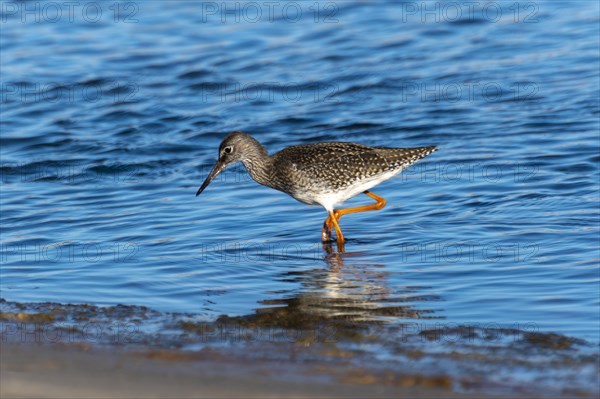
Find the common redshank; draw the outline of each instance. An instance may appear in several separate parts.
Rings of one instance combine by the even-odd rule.
[[[373,147],[347,142],[327,142],[303,145],[290,146],[270,156],[266,150],[256,139],[240,130],[227,135],[220,144],[218,160],[195,195],[199,196],[215,177],[230,164],[241,162],[254,180],[260,184],[279,190],[306,204],[323,206],[329,214],[322,227],[322,240],[328,243],[331,239],[331,228],[335,229],[339,252],[343,252],[345,238],[339,226],[340,217],[347,214],[383,209],[387,200],[367,190],[399,173],[420,159],[436,151],[436,146],[409,148],[395,148]],[[363,192],[375,201],[374,204],[343,209],[333,209],[337,205]]]

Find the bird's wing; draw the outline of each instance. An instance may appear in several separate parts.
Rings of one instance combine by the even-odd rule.
[[[333,189],[337,189],[350,185],[358,180],[374,176],[394,168],[394,163],[391,163],[375,148],[353,143],[317,143],[313,144],[289,147],[275,154],[276,167],[287,169],[288,173],[303,179],[309,179],[314,183]]]

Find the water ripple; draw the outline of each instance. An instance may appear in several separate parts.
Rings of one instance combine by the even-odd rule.
[[[2,295],[11,300],[145,305],[162,310],[193,313],[208,318],[290,310],[299,315],[400,324],[423,318],[451,323],[533,323],[541,330],[570,334],[597,341],[598,269],[599,90],[597,6],[576,2],[566,9],[559,3],[540,4],[539,23],[517,23],[509,18],[492,24],[476,6],[477,17],[424,23],[391,3],[338,3],[337,23],[314,22],[313,13],[292,25],[280,15],[271,22],[222,23],[218,17],[203,21],[195,2],[180,2],[165,8],[151,1],[140,5],[139,23],[127,24],[104,20],[92,27],[84,21],[44,24],[30,30],[9,14],[3,27],[1,151]],[[240,166],[220,175],[198,199],[194,194],[216,159],[219,143],[227,132],[242,129],[252,133],[273,152],[293,144],[340,140],[383,146],[439,145],[440,151],[374,190],[389,201],[381,212],[345,216],[341,224],[348,238],[347,253],[340,256],[319,241],[325,211],[298,203],[283,194],[255,184]],[[348,204],[364,204],[360,196]]]

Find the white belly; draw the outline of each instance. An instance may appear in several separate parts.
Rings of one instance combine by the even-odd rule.
[[[333,211],[334,207],[359,194],[367,190],[368,190],[382,182],[389,179],[401,171],[402,170],[394,170],[374,177],[368,180],[361,181],[341,191],[324,193],[310,198],[309,201],[304,201],[298,197],[298,199],[304,202],[319,204],[329,211]]]

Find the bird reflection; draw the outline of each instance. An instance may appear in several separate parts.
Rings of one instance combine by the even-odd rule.
[[[312,328],[323,323],[333,323],[336,327],[353,328],[363,328],[372,325],[394,322],[404,319],[414,319],[431,318],[432,310],[415,309],[413,303],[428,300],[440,300],[436,298],[418,296],[418,287],[391,287],[389,281],[390,273],[382,263],[364,263],[359,260],[365,258],[363,253],[341,253],[334,250],[330,245],[324,244],[323,260],[327,266],[308,270],[289,270],[279,275],[280,281],[293,282],[301,285],[301,292],[278,299],[261,300],[261,307],[253,314],[241,317],[246,321],[265,327]]]

